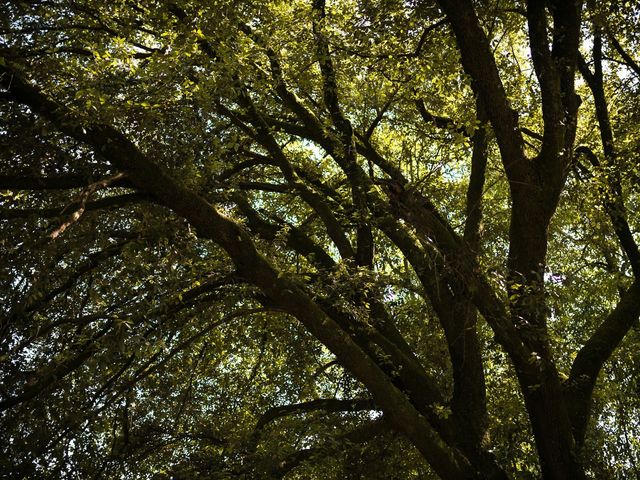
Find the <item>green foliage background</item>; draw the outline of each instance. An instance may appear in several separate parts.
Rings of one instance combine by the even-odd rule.
[[[163,204],[116,181],[107,188],[96,188],[86,205],[116,196],[135,195],[103,208],[87,208],[54,239],[49,237],[68,221],[86,189],[0,189],[1,400],[21,398],[0,413],[0,478],[437,478],[420,454],[395,428],[379,428],[385,417],[375,405],[343,411],[313,410],[278,416],[257,430],[261,418],[275,407],[322,399],[368,399],[368,391],[313,335],[236,272],[227,254]],[[251,231],[255,244],[281,275],[303,283],[312,296],[353,317],[359,328],[371,328],[369,297],[383,303],[398,329],[446,399],[434,411],[445,419],[451,414],[452,370],[442,327],[411,264],[379,228],[376,214],[359,212],[343,170],[310,134],[295,135],[296,116],[282,105],[269,55],[278,57],[288,89],[330,130],[309,1],[79,1],[6,2],[0,9],[0,60],[21,70],[33,85],[68,109],[83,125],[111,124],[170,175]],[[470,80],[462,71],[456,41],[438,7],[429,1],[342,0],[328,3],[323,27],[334,65],[341,108],[356,133],[410,180],[407,187],[429,199],[459,235],[465,227],[473,134],[484,128],[489,136],[478,263],[505,304],[511,204],[508,183],[490,127],[478,117]],[[610,175],[619,179],[631,229],[637,240],[640,164],[639,77],[609,41],[604,42],[604,87],[615,137],[616,160],[582,172],[577,155],[549,229],[545,292],[549,336],[559,375],[566,380],[576,354],[634,279],[629,262],[618,242],[604,207]],[[599,376],[581,460],[591,478],[640,478],[640,333],[637,320]],[[83,177],[87,185],[119,172],[102,154],[75,140],[22,104],[0,102],[0,177]],[[541,467],[513,366],[484,321],[478,324],[487,387],[489,422],[486,440],[497,461],[513,478],[538,478]],[[528,155],[538,153],[543,125],[539,86],[532,67],[522,2],[478,2],[475,8],[491,46],[506,91],[524,131]],[[581,51],[590,63],[594,24],[609,32],[633,58],[639,59],[638,7],[631,2],[604,2],[584,7]],[[342,257],[323,221],[299,192],[296,181],[310,188],[329,206],[348,240],[355,242],[357,225],[372,224],[375,254],[369,269]],[[576,89],[582,100],[575,144],[604,157],[592,94],[579,76]],[[239,97],[241,87],[262,117],[271,120],[271,132],[296,174],[287,179],[257,137]],[[337,265],[330,272],[290,236],[299,231]],[[376,180],[386,177],[380,167],[359,154],[356,162]],[[416,102],[443,121],[424,118]],[[381,181],[373,187],[384,197],[387,186]]]

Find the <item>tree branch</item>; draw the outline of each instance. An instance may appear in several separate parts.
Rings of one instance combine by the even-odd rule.
[[[626,65],[640,78],[640,66],[623,48],[611,31],[607,31],[607,35],[615,49],[621,57]]]
[[[591,72],[584,58],[580,54],[578,65],[581,73],[592,93],[594,100],[603,149],[605,156],[605,169],[615,163],[616,153],[612,128],[603,83],[602,55],[601,48],[602,48],[600,35],[597,31],[594,38],[593,51],[595,71]],[[614,172],[607,172],[604,177],[606,188],[602,193],[603,203],[611,221],[622,248],[630,262],[635,278],[640,278],[640,250],[628,223],[620,179],[618,174]],[[599,169],[600,165],[596,155],[586,147],[580,147],[576,150],[576,154],[583,153],[595,168]]]
[[[439,4],[446,15],[455,35],[461,55],[462,63],[465,71],[472,79],[472,86],[482,102],[486,106],[487,116],[494,130],[505,170],[511,183],[528,182],[530,177],[530,168],[524,156],[524,142],[518,124],[516,114],[512,108],[508,99],[503,85],[488,41],[480,25],[471,0],[440,0]]]
[[[1,84],[14,100],[25,104],[54,123],[64,133],[90,145],[118,168],[126,172],[134,185],[150,193],[192,224],[198,231],[200,237],[211,239],[225,250],[242,276],[259,288],[274,303],[296,318],[321,342],[366,386],[391,423],[413,443],[438,474],[445,478],[478,477],[469,462],[458,450],[447,445],[428,422],[414,408],[403,393],[391,384],[387,376],[353,341],[344,331],[313,302],[302,285],[277,271],[258,251],[249,234],[239,224],[223,215],[209,203],[165,174],[123,135],[108,125],[83,126],[68,110],[46,97],[5,66],[0,66]]]
[[[573,363],[569,377],[565,384],[565,394],[575,438],[579,444],[583,444],[590,415],[593,390],[599,374],[605,362],[609,360],[613,353],[632,326],[637,323],[640,316],[640,280],[636,279],[632,285],[625,291],[615,308],[599,326],[578,353]]]
[[[355,256],[356,264],[360,266],[371,266],[373,262],[373,236],[371,228],[366,219],[368,213],[364,173],[356,163],[356,149],[353,128],[350,121],[344,116],[339,102],[337,78],[327,39],[323,30],[326,21],[325,8],[325,0],[313,0],[312,17],[312,26],[316,42],[318,58],[322,79],[324,101],[334,125],[340,135],[342,146],[339,156],[343,158],[343,169],[351,184],[353,202],[357,211],[356,218],[356,249]]]
[[[286,405],[270,408],[261,416],[256,424],[253,435],[260,434],[268,424],[281,417],[291,415],[310,412],[320,410],[327,412],[350,412],[366,410],[377,410],[371,399],[344,399],[328,398],[326,399],[318,399],[306,402]]]

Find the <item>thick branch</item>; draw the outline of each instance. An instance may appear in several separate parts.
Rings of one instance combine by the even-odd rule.
[[[544,1],[528,1],[527,6],[527,17],[532,58],[536,74],[541,91],[544,129],[541,158],[555,158],[561,150],[563,141],[563,113],[559,74],[548,44],[548,34],[547,15]]]
[[[434,125],[439,128],[444,129],[451,130],[461,134],[467,137],[470,135],[464,126],[457,125],[452,118],[437,115],[432,113],[427,110],[423,99],[417,99],[415,102],[417,108],[421,116],[425,123]]]
[[[516,114],[511,106],[500,78],[493,54],[487,38],[480,25],[471,0],[440,0],[439,4],[445,13],[454,32],[461,55],[462,62],[465,72],[472,77],[472,86],[486,107],[487,116],[494,130],[501,153],[503,164],[510,182],[527,182],[529,178],[529,166],[524,157],[524,142],[518,124]]]
[[[609,31],[607,33],[608,37],[615,49],[622,58],[625,64],[640,78],[640,66],[624,49],[612,33]]]
[[[480,124],[474,133],[472,139],[472,147],[471,172],[467,191],[466,204],[466,218],[463,238],[472,249],[478,251],[481,231],[482,213],[482,197],[484,188],[487,159],[487,136],[484,111],[479,103],[478,105],[478,113]]]
[[[598,375],[604,364],[611,356],[629,330],[637,322],[640,315],[640,280],[636,280],[622,296],[615,308],[600,325],[578,353],[573,363],[569,378],[565,385],[566,394],[574,435],[579,444],[583,443],[589,418],[593,391]]]
[[[321,342],[366,386],[393,426],[405,435],[418,449],[438,474],[445,478],[477,478],[477,474],[457,450],[449,447],[410,403],[404,394],[391,384],[387,376],[379,368],[352,340],[349,336],[312,301],[303,286],[279,272],[259,253],[247,232],[237,223],[221,214],[218,210],[196,194],[178,183],[163,172],[118,131],[106,125],[82,127],[69,111],[45,97],[6,67],[1,67],[2,85],[16,101],[27,104],[30,108],[51,120],[59,129],[78,140],[88,143],[116,166],[127,173],[133,184],[155,196],[194,226],[201,237],[211,239],[224,249],[235,264],[239,274],[261,289],[271,301],[295,317]]]

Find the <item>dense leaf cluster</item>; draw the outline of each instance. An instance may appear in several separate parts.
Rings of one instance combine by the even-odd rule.
[[[368,478],[475,478],[616,479],[640,477],[640,254],[638,248],[640,186],[640,35],[636,28],[640,13],[634,2],[506,2],[371,0],[232,1],[228,0],[32,0],[4,2],[0,8],[0,469],[1,478]]]

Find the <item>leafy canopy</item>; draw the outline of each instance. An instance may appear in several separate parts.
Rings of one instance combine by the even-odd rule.
[[[364,0],[227,1],[36,0],[4,2],[0,10],[0,272],[0,433],[2,478],[629,478],[640,475],[640,358],[640,257],[637,244],[640,172],[638,7],[632,2],[507,2]]]

